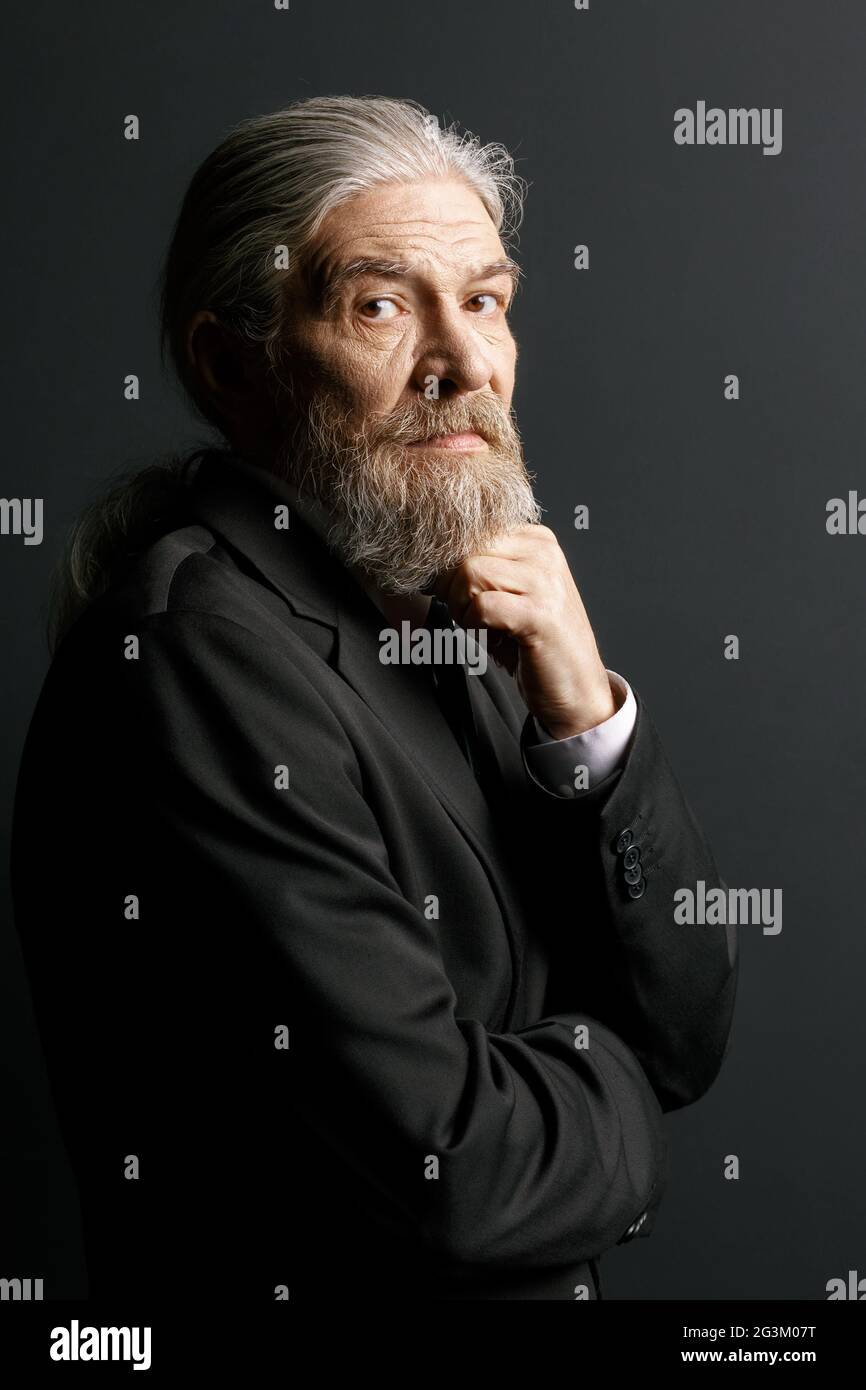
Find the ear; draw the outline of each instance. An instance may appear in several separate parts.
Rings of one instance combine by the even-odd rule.
[[[241,422],[248,414],[257,397],[258,385],[255,377],[249,370],[247,357],[239,341],[220,321],[216,314],[208,309],[195,312],[187,328],[185,347],[187,359],[201,386],[221,415],[234,424]]]

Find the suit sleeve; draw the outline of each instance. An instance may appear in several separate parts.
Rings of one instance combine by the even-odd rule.
[[[292,1021],[292,1104],[386,1212],[387,1221],[420,1247],[449,1259],[514,1269],[578,1262],[608,1250],[662,1191],[669,1171],[662,1108],[634,1052],[596,1018],[576,1010],[550,1015],[515,1033],[491,1033],[475,1018],[461,1016],[437,946],[435,924],[403,896],[389,866],[389,851],[364,793],[363,774],[347,732],[298,660],[227,618],[173,610],[140,623],[140,657],[128,667],[148,774],[148,813],[181,854],[191,881],[209,885],[236,919],[238,936],[266,938]],[[289,787],[275,785],[275,768],[287,767]],[[424,1179],[431,1158],[438,1160],[438,1181]],[[575,1046],[580,1025],[588,1029],[589,1046]]]
[[[561,921],[556,942],[560,953],[559,984],[551,996],[557,1008],[580,992],[581,1005],[592,1010],[632,1048],[666,1112],[687,1105],[705,1093],[717,1075],[729,1046],[739,961],[736,926],[729,924],[680,924],[674,919],[677,889],[724,888],[713,854],[665,754],[657,728],[641,696],[635,691],[638,718],[622,765],[594,789],[570,801],[552,794],[529,773],[527,781],[539,837],[538,862],[560,877],[559,898],[568,902],[568,885],[579,886],[585,909],[577,932]],[[521,743],[532,739],[532,720],[525,718]]]

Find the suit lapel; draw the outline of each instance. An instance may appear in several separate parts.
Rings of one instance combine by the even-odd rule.
[[[491,809],[437,704],[430,667],[421,665],[385,665],[379,659],[382,643],[380,637],[388,622],[357,584],[352,591],[346,590],[340,595],[338,617],[338,645],[334,663],[339,672],[379,718],[463,826],[482,851],[488,841]],[[470,685],[480,677],[468,677]],[[477,697],[472,701],[477,716]]]

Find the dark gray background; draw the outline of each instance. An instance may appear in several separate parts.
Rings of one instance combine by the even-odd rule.
[[[407,96],[512,150],[531,185],[518,254],[527,276],[513,317],[521,351],[516,406],[539,496],[570,558],[608,665],[624,673],[646,699],[728,884],[784,890],[782,934],[742,926],[741,978],[731,1051],[718,1082],[701,1102],[668,1118],[674,1149],[672,1182],[653,1236],[605,1257],[606,1296],[618,1298],[824,1298],[827,1279],[866,1266],[864,1123],[863,623],[861,601],[865,537],[826,535],[826,500],[865,488],[866,12],[861,0],[738,0],[592,3],[582,14],[567,0],[450,0],[424,7],[397,0],[293,0],[286,15],[264,0],[182,0],[139,6],[90,1],[86,6],[33,3],[7,23],[4,301],[7,349],[2,495],[45,498],[44,544],[0,536],[6,727],[0,790],[5,845],[22,740],[48,660],[42,634],[47,576],[71,519],[111,474],[202,436],[158,362],[153,283],[187,179],[231,123],[305,95],[346,92]],[[54,1125],[16,935],[2,932],[0,1023],[3,1131],[1,1276],[46,1277],[46,1295],[76,1295],[82,1286],[74,1194]],[[703,99],[710,105],[784,108],[783,152],[772,158],[756,147],[680,148],[673,143],[673,111]],[[122,139],[122,118],[132,111],[143,123],[138,144]],[[577,502],[590,505],[590,531],[576,534],[570,518]],[[142,401],[123,402],[125,373],[141,374]],[[575,243],[590,244],[590,272],[571,268]],[[740,402],[722,399],[725,373],[741,376]],[[722,1180],[724,1155],[740,1156],[740,1181]],[[740,661],[722,659],[726,633],[741,637]],[[10,920],[4,853],[3,920]]]

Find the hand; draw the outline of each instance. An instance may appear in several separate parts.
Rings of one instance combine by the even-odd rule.
[[[555,740],[568,737],[602,723],[616,712],[616,703],[584,606],[557,538],[550,529],[536,523],[500,535],[483,550],[437,578],[434,591],[447,604],[452,617],[464,628],[488,628],[488,653],[514,676],[526,707]]]

